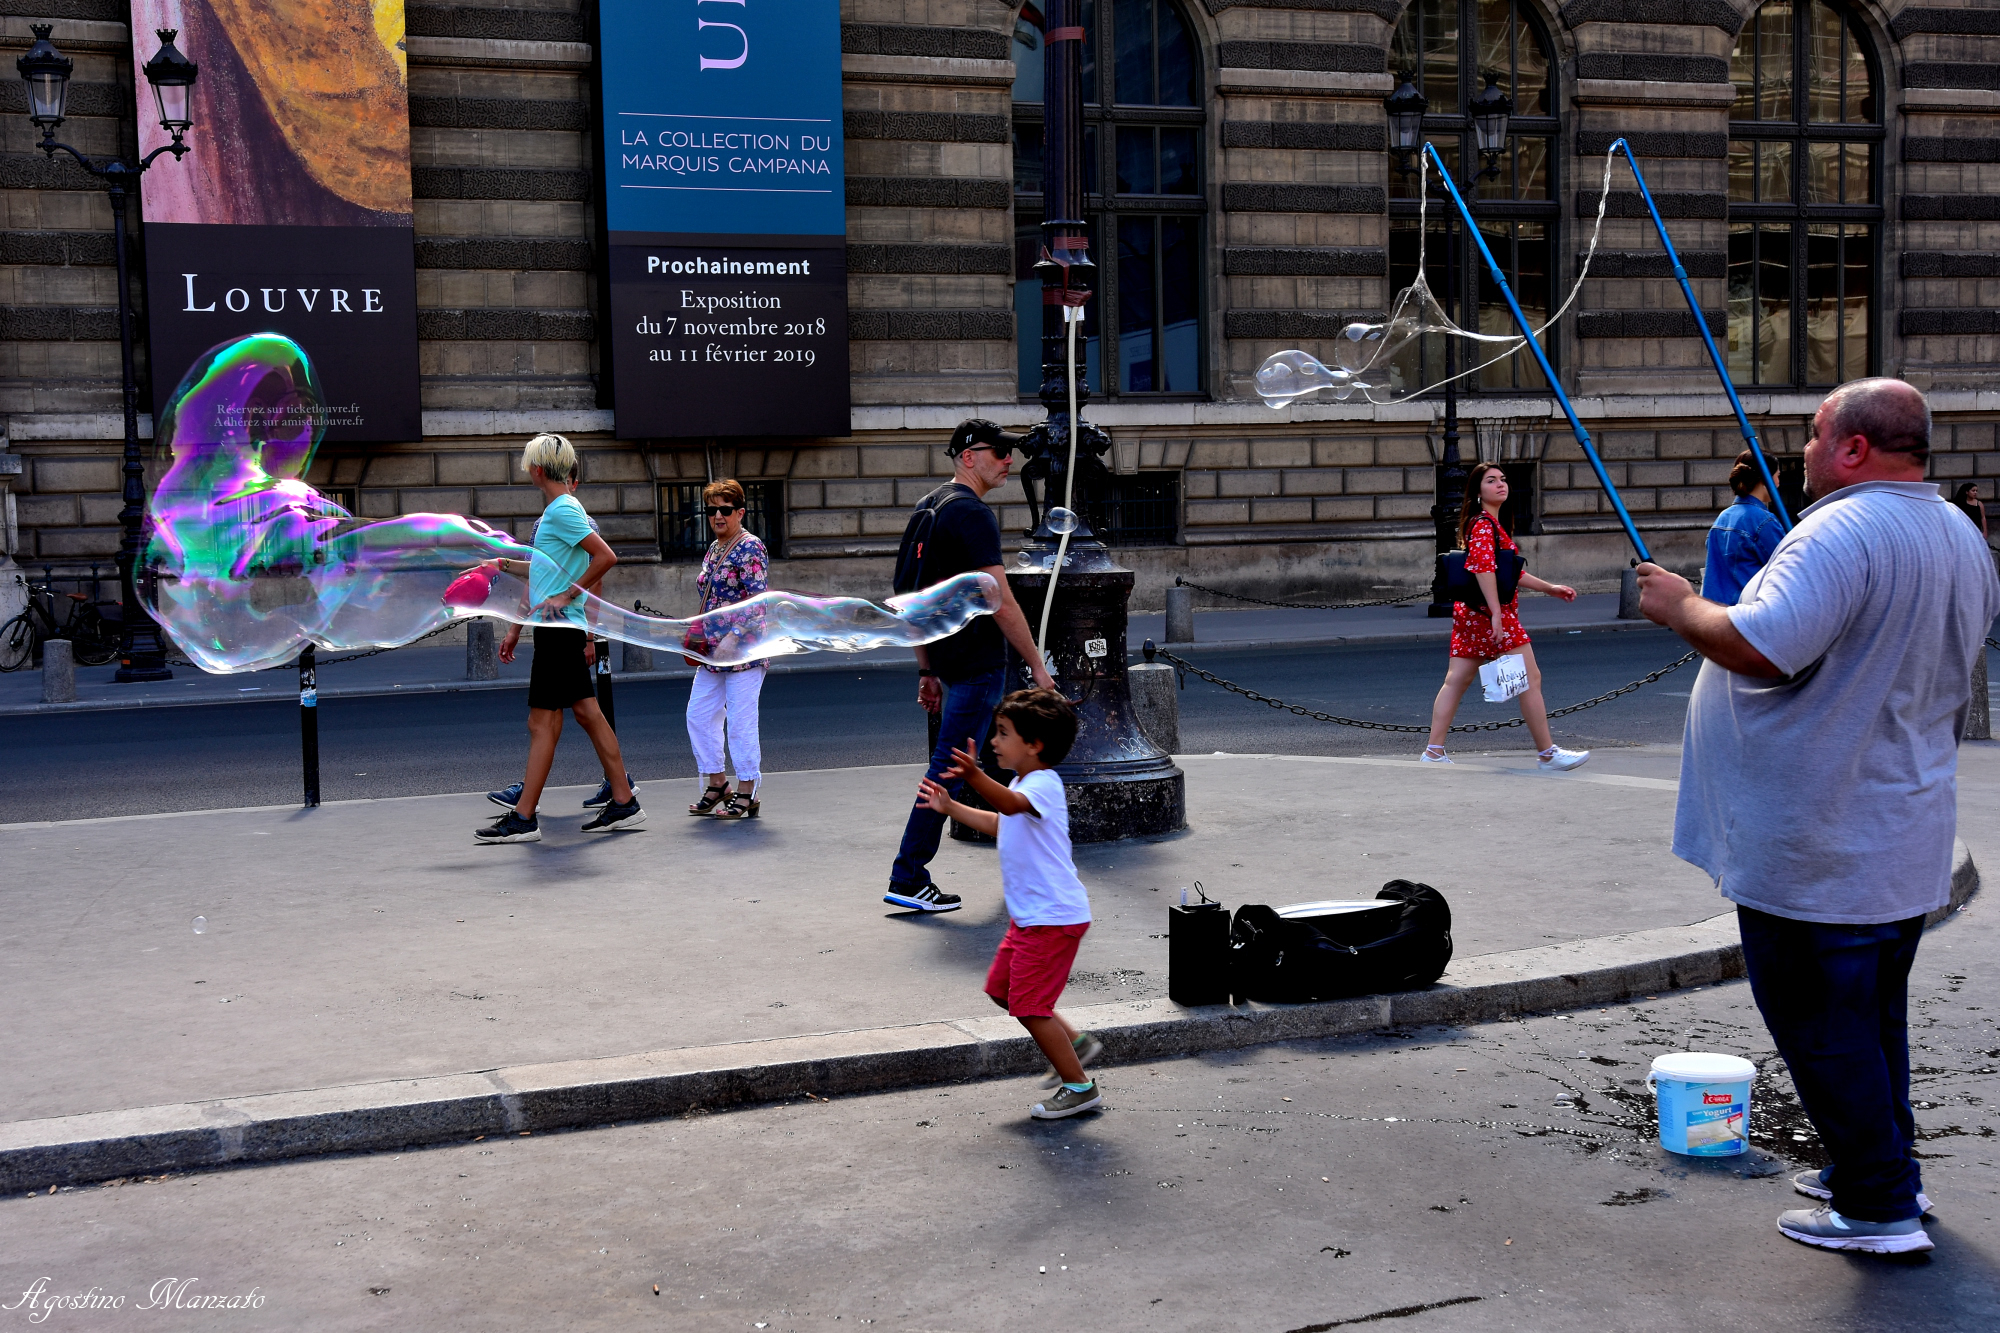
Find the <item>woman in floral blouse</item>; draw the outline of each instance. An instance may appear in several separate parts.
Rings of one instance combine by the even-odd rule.
[[[1470,470],[1459,526],[1459,543],[1467,550],[1466,571],[1477,579],[1486,603],[1477,609],[1463,602],[1455,603],[1447,677],[1435,701],[1429,746],[1420,757],[1423,762],[1450,764],[1444,743],[1462,696],[1477,679],[1479,665],[1515,651],[1523,657],[1530,688],[1519,696],[1519,710],[1538,749],[1538,769],[1561,772],[1584,764],[1591,752],[1566,750],[1555,745],[1551,736],[1541,686],[1541,676],[1528,635],[1518,619],[1518,592],[1502,606],[1497,593],[1498,550],[1519,551],[1513,538],[1500,523],[1500,513],[1510,494],[1505,472],[1498,464],[1481,462]],[[1578,596],[1573,588],[1548,582],[1522,571],[1517,587],[1572,601]]]
[[[687,710],[688,732],[705,787],[700,800],[688,807],[691,815],[734,820],[758,817],[760,806],[756,791],[762,773],[758,705],[768,665],[762,659],[735,665],[698,665]],[[739,482],[730,478],[711,483],[702,492],[707,520],[714,537],[704,556],[697,582],[703,615],[751,598],[768,589],[768,550],[759,538],[743,529],[747,495]],[[707,656],[728,658],[733,640],[754,633],[760,616],[755,610],[711,620]],[[729,792],[725,772],[725,731],[737,771],[737,791]]]

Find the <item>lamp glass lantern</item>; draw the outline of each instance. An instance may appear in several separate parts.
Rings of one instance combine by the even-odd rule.
[[[74,68],[73,61],[63,55],[50,40],[53,24],[35,24],[30,26],[35,40],[28,52],[17,60],[17,69],[27,85],[30,119],[35,126],[46,133],[52,132],[65,118],[67,85]]]
[[[1471,109],[1474,133],[1478,150],[1490,160],[1505,150],[1507,143],[1510,117],[1514,109],[1511,99],[1499,87],[1497,74],[1488,73],[1485,90],[1472,101]]]
[[[1415,86],[1411,75],[1403,75],[1400,85],[1383,100],[1389,126],[1391,147],[1397,154],[1406,156],[1416,151],[1420,145],[1422,130],[1422,120],[1428,109],[1428,100]]]
[[[161,49],[142,69],[153,89],[161,125],[178,142],[191,125],[190,91],[198,76],[198,67],[178,50],[174,43],[178,29],[161,29],[155,31],[162,44]]]

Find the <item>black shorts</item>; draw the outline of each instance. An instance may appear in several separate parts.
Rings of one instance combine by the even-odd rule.
[[[572,628],[538,626],[533,630],[534,643],[527,705],[532,709],[560,710],[570,708],[585,698],[594,698],[594,686],[590,666],[584,659],[585,630]]]

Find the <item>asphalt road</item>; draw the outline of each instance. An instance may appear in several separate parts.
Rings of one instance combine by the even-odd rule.
[[[10,757],[0,768],[0,823],[288,803],[301,791],[297,707],[275,702],[0,718],[0,745]],[[322,799],[339,800],[488,789],[517,779],[525,753],[524,691],[323,700],[320,709]],[[772,772],[922,761],[926,734],[910,675],[870,672],[772,675],[763,694],[764,767]],[[1263,693],[1361,719],[1425,724],[1446,660],[1441,643],[1197,655],[1201,666]],[[1329,725],[1264,707],[1190,678],[1181,696],[1183,750],[1315,754],[1417,753],[1419,737]],[[1681,651],[1663,630],[1545,636],[1537,645],[1551,703],[1557,706],[1599,694],[1674,660]],[[627,682],[615,696],[620,735],[630,770],[643,781],[691,777],[694,771],[683,722],[687,682]],[[1556,725],[1562,744],[1590,746],[1679,741],[1693,665],[1659,683]],[[560,744],[554,778],[557,784],[589,783],[601,774],[582,731],[571,725]],[[1461,737],[1458,748],[1483,750],[1528,748],[1524,728]],[[1516,707],[1485,705],[1475,691],[1460,712],[1464,722],[1518,718]]]
[[[1812,1251],[1778,1235],[1776,1214],[1808,1203],[1789,1189],[1792,1171],[1824,1162],[1742,982],[1597,1011],[1278,1046],[1103,1069],[1107,1111],[1052,1124],[1027,1118],[1036,1082],[1015,1078],[369,1155],[149,1178],[0,1200],[0,1307],[30,1328],[20,1293],[118,1295],[123,1309],[60,1310],[41,1328],[124,1329],[159,1320],[160,1280],[180,1279],[188,1296],[261,1296],[259,1308],[167,1318],[163,1326],[241,1329],[568,1329],[1005,1331],[1054,1327],[1206,1333],[1305,1333],[1376,1324],[1417,1333],[1746,1329],[1847,1333],[1986,1333],[2000,1324],[2000,1170],[1995,1169],[1995,1061],[2000,917],[1982,900],[1925,939],[1911,987],[1913,1089],[1935,1253],[1893,1261]],[[1756,1059],[1749,1155],[1713,1161],[1661,1151],[1643,1078],[1654,1055],[1692,1047]]]

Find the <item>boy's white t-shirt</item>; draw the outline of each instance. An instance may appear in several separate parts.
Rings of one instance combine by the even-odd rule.
[[[1009,788],[1028,798],[1032,811],[1000,816],[997,840],[1005,900],[1010,918],[1016,926],[1073,925],[1091,921],[1087,892],[1076,873],[1072,858],[1066,795],[1062,780],[1053,769],[1038,769],[1016,779]]]

